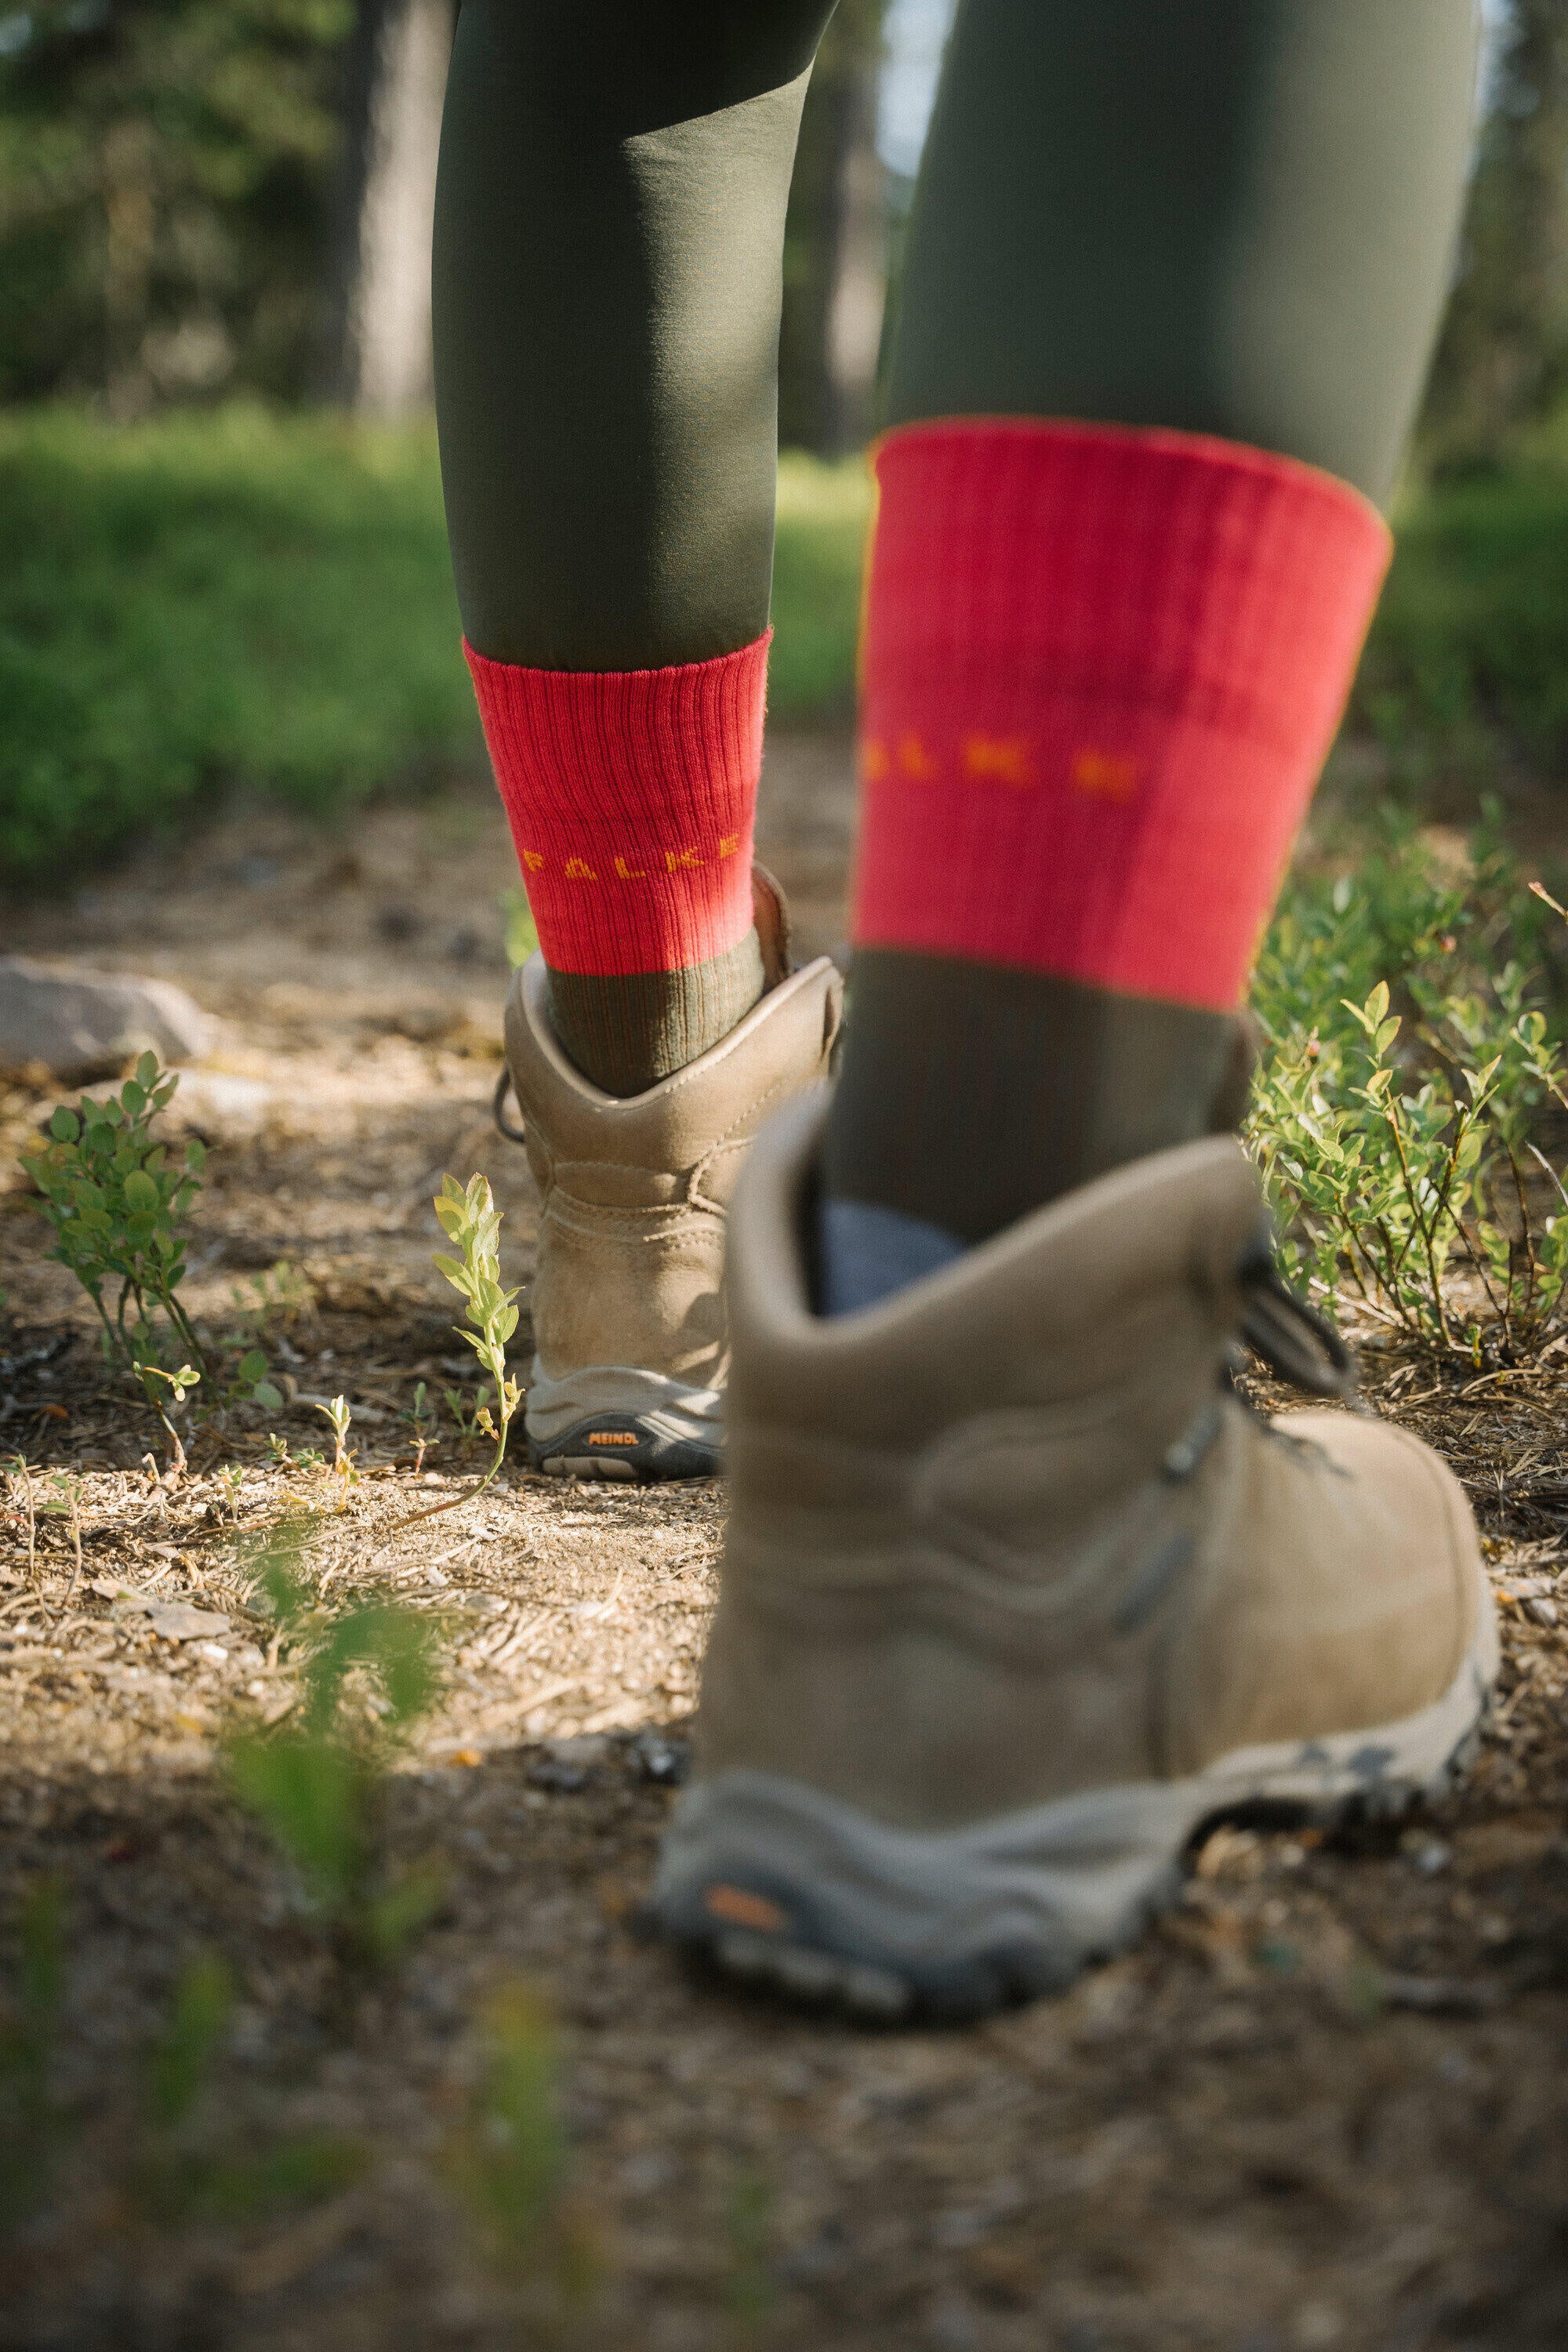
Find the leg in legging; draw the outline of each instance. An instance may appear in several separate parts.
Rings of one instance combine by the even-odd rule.
[[[805,79],[832,0],[462,0],[443,129],[434,263],[437,408],[455,577],[480,701],[547,961],[556,1033],[572,1059],[611,1093],[635,1093],[701,1052],[744,1013],[763,987],[751,908],[748,852],[760,747],[774,501],[776,353],[784,211]]]
[[[1178,9],[1128,0],[963,0],[951,45],[917,194],[892,357],[863,670],[863,807],[851,1030],[825,1153],[826,1298],[853,1306],[1106,1169],[1207,1130],[1228,1087],[1234,1007],[1296,826],[1340,712],[1386,552],[1381,521],[1439,317],[1465,178],[1476,58],[1472,0],[1192,0]]]

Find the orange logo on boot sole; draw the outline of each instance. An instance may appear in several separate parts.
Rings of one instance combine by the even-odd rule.
[[[777,1904],[752,1892],[725,1884],[709,1885],[703,1896],[705,1909],[717,1918],[766,1933],[780,1933],[790,1925],[786,1913]]]

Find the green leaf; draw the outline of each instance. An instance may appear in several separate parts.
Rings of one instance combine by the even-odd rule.
[[[76,1142],[79,1133],[79,1123],[76,1116],[67,1108],[61,1107],[54,1112],[49,1124],[49,1131],[56,1140],[64,1143]]]
[[[162,1205],[158,1189],[153,1179],[140,1170],[133,1170],[124,1177],[123,1192],[126,1204],[142,1216],[155,1211]]]

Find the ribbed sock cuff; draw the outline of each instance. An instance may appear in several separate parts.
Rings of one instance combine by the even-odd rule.
[[[1338,723],[1391,549],[1387,526],[1359,492],[1305,464],[1197,435],[1026,420],[975,419],[909,425],[886,436],[877,456],[879,504],[868,586],[860,752],[864,788],[854,919],[856,943],[1016,966],[1175,1003],[1224,1010],[1237,1002],[1310,793]]]
[[[752,927],[752,836],[762,753],[768,635],[738,651],[706,662],[626,673],[550,671],[495,662],[466,647],[496,776],[512,831],[542,952],[553,971],[603,976],[654,973],[710,961],[740,945]]]

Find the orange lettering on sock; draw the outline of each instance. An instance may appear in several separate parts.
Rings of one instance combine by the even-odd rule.
[[[889,763],[886,747],[879,739],[869,738],[863,740],[860,749],[860,770],[863,780],[869,783],[883,781],[889,772]]]
[[[740,835],[736,833],[721,835],[718,845],[718,858],[723,859],[738,854]]]
[[[622,857],[617,856],[615,860],[615,870],[618,878],[625,880],[647,878],[646,873],[640,870],[630,869],[626,860]]]
[[[1092,749],[1084,749],[1074,754],[1070,772],[1073,787],[1093,796],[1118,801],[1128,799],[1139,779],[1141,763],[1135,759],[1105,753]]]
[[[1034,782],[1027,761],[1027,740],[1020,737],[996,739],[976,733],[965,738],[962,749],[965,774],[974,781],[995,781],[1013,787],[1026,787]]]
[[[927,751],[919,735],[911,730],[900,736],[898,750],[898,761],[901,774],[910,780],[922,782],[934,780],[937,773],[936,762]]]
[[[567,878],[576,879],[597,880],[597,876],[585,861],[579,857],[574,856],[565,861],[564,873]]]
[[[540,871],[546,862],[542,854],[525,848],[521,853],[522,863],[528,871]]]
[[[680,869],[700,867],[706,862],[700,857],[694,846],[679,851],[666,851],[665,857],[668,871],[674,872]]]

